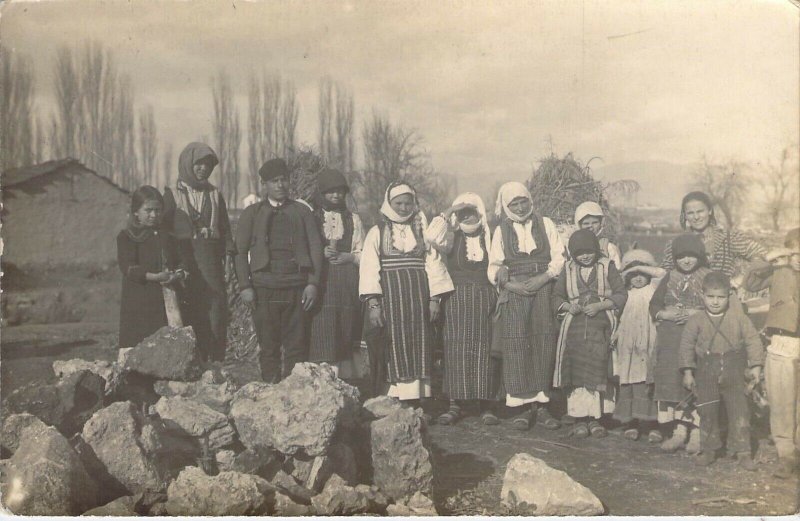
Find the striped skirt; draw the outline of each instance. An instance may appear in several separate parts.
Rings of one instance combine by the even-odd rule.
[[[358,266],[352,264],[340,265],[327,264],[323,282],[321,300],[312,318],[309,362],[336,362],[349,359],[360,343],[362,327],[362,307],[358,294]]]
[[[582,314],[573,317],[566,334],[566,339],[563,360],[561,367],[561,379],[562,387],[569,388],[583,387],[591,391],[606,391],[609,373],[609,361],[611,326],[605,313],[599,313],[593,317]]]
[[[679,367],[679,346],[684,326],[663,320],[657,327],[657,336],[655,354],[656,359],[654,374],[655,386],[654,399],[658,401],[673,402],[681,402],[690,394],[682,385],[682,377]]]
[[[498,305],[497,315],[494,323],[493,346],[492,351],[502,353],[503,388],[507,394],[516,395],[551,391],[556,351],[557,330],[551,306],[552,283],[548,283],[532,297],[521,296],[508,292],[506,301]]]
[[[383,257],[381,261],[381,285],[383,293],[383,307],[388,345],[386,356],[388,364],[388,382],[406,382],[430,377],[432,361],[432,326],[429,320],[429,289],[424,259],[404,257]]]
[[[494,310],[497,298],[495,289],[487,283],[483,284],[464,283],[455,285],[455,292],[447,298],[443,304],[444,324],[443,338],[445,370],[444,391],[453,400],[492,399],[490,361],[491,363],[491,316]]]

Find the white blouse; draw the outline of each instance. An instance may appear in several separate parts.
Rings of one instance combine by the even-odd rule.
[[[552,278],[556,278],[560,273],[565,263],[565,258],[564,254],[565,248],[557,228],[550,218],[543,217],[545,232],[549,243],[551,260],[548,265],[547,274]],[[488,278],[493,284],[497,284],[497,273],[503,265],[505,259],[503,235],[498,226],[493,235],[491,248],[489,254]],[[537,247],[532,232],[532,220],[528,219],[524,224],[514,223],[514,227],[519,239],[521,235],[523,240],[519,240],[519,250],[529,253]]]
[[[382,295],[380,280],[380,227],[376,225],[371,228],[364,239],[360,260],[359,281],[359,294],[363,297],[367,295]],[[428,280],[430,297],[440,295],[453,291],[454,287],[441,256],[436,248],[431,248],[426,240],[425,268]],[[398,250],[405,253],[412,251],[416,246],[416,238],[410,225],[394,223],[392,232],[393,246]],[[426,235],[423,229],[423,238]]]
[[[340,240],[344,234],[344,226],[340,212],[324,211],[323,226],[323,232],[326,240]],[[353,229],[351,253],[355,258],[354,263],[359,265],[364,238],[363,226],[360,217],[356,214],[352,212],[353,222]]]
[[[427,241],[443,255],[449,254],[453,247],[455,234],[453,229],[442,216],[437,216],[433,218],[425,232],[425,240]],[[465,236],[466,241],[466,256],[468,260],[475,262],[481,262],[484,258],[484,251],[481,245],[481,236],[484,232],[481,227],[481,235],[469,236]]]

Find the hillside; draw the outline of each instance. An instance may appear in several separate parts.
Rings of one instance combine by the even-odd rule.
[[[596,178],[608,182],[624,179],[632,179],[638,181],[642,188],[638,196],[638,205],[651,205],[662,208],[679,208],[681,199],[685,193],[689,191],[690,177],[693,165],[689,164],[684,165],[655,161],[641,161],[628,163],[598,166],[592,170]]]

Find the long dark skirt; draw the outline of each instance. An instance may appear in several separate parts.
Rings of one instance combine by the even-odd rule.
[[[646,421],[655,421],[657,418],[657,407],[656,403],[653,399],[653,385],[641,382],[637,383],[620,385],[615,406],[613,417],[624,424],[634,419]]]
[[[550,302],[552,291],[552,283],[548,283],[532,297],[521,296],[509,292],[507,301],[499,305],[498,314],[493,326],[494,330],[493,340],[496,344],[492,349],[493,353],[502,353],[502,369],[503,378],[502,387],[507,394],[515,395],[550,391],[552,385],[556,351],[556,328]]]
[[[561,367],[562,386],[568,388],[584,387],[592,391],[606,391],[608,386],[611,326],[606,313],[599,313],[592,318],[582,313],[573,317],[567,331],[564,352],[564,357]]]
[[[350,358],[354,349],[359,346],[362,329],[362,307],[358,294],[358,266],[353,264],[341,265],[328,265],[326,268],[320,304],[312,318],[309,362],[337,362]]]
[[[224,245],[219,239],[191,239],[191,248],[193,261],[187,281],[188,289],[186,308],[188,312],[187,323],[192,326],[195,332],[199,349],[205,358],[211,360],[223,360],[225,356],[227,335],[228,307],[224,269]]]
[[[654,375],[655,385],[654,399],[658,401],[675,402],[681,402],[690,394],[682,385],[682,376],[679,369],[679,359],[678,354],[681,337],[684,327],[673,322],[663,321],[657,325],[657,337],[655,353],[656,358]]]
[[[443,336],[445,369],[444,392],[453,400],[492,399],[490,366],[491,356],[491,315],[494,310],[497,298],[495,289],[489,284],[462,283],[455,286],[455,291],[443,302],[444,326]]]

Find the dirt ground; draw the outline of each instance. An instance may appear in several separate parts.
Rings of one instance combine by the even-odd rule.
[[[612,515],[786,515],[797,511],[800,494],[798,480],[779,480],[770,476],[776,460],[775,448],[769,442],[763,421],[754,428],[760,444],[755,455],[760,467],[753,473],[737,469],[735,460],[724,458],[705,470],[696,467],[691,457],[684,454],[666,454],[643,440],[632,442],[624,439],[619,430],[612,430],[607,438],[579,440],[564,438],[565,430],[549,431],[537,426],[527,433],[511,429],[509,419],[494,427],[483,426],[475,417],[469,417],[452,426],[431,425],[430,431],[434,445],[436,466],[434,498],[441,513],[467,515],[511,514],[499,504],[499,496],[506,464],[515,453],[527,452],[564,471],[594,492]],[[51,362],[75,358],[116,360],[116,323],[85,323],[17,326],[3,329],[0,374],[2,396],[27,383],[55,381]],[[441,412],[446,404],[437,401],[429,410],[433,413]]]

